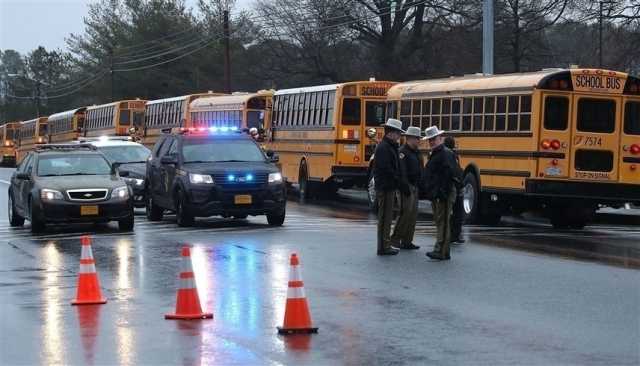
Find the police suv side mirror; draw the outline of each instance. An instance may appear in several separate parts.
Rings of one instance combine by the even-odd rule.
[[[162,156],[160,160],[161,164],[177,164],[178,162],[177,156],[172,154],[167,154],[169,155]]]
[[[266,153],[266,154],[270,161],[276,163],[274,162],[279,162],[279,157],[275,152],[271,150],[267,150]]]

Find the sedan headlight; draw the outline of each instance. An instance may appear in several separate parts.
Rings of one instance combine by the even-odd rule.
[[[112,192],[112,198],[119,199],[128,199],[129,197],[129,190],[127,186],[122,186],[124,187],[119,187],[115,188]]]
[[[277,183],[282,182],[282,174],[278,172],[274,173],[270,173],[268,176],[268,183]]]
[[[189,177],[190,183],[195,184],[214,184],[213,179],[210,175],[200,174],[189,173]]]
[[[63,200],[64,198],[63,194],[59,191],[50,189],[42,189],[40,192],[40,196],[42,200],[50,201],[57,200]]]
[[[144,184],[144,179],[134,178],[124,178],[125,182],[126,182],[129,184],[137,186],[140,186]]]

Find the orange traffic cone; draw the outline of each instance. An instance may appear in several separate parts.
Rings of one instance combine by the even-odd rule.
[[[72,305],[104,304],[108,301],[102,297],[98,276],[96,272],[95,263],[92,253],[91,244],[91,238],[86,235],[81,237],[81,256],[76,299],[71,302]]]
[[[304,285],[299,267],[299,260],[296,254],[292,253],[290,260],[290,271],[285,312],[284,323],[282,327],[277,327],[279,334],[312,333],[318,333],[318,328],[312,326],[310,314],[304,289]]]
[[[176,309],[175,314],[166,314],[164,319],[181,319],[185,320],[194,319],[207,319],[213,318],[213,313],[203,313],[201,307],[194,276],[190,255],[190,249],[188,246],[184,246],[181,253],[182,259],[182,269],[179,277],[181,285],[177,292]]]

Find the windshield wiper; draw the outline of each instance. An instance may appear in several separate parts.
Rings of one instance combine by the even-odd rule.
[[[115,162],[122,165],[125,164],[131,164],[142,163],[146,163],[146,161],[129,161],[125,162]]]
[[[186,164],[187,163],[210,163],[215,161],[211,161],[197,160],[193,160],[191,161],[187,161],[183,162]]]
[[[72,176],[89,175],[98,175],[100,174],[90,173],[75,172],[73,173],[57,174],[54,176]],[[103,174],[106,175],[108,174]]]

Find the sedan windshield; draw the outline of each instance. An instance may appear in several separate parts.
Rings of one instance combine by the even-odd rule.
[[[115,146],[99,147],[100,151],[104,153],[111,162],[121,163],[125,164],[127,163],[142,162],[146,161],[150,154],[150,150],[142,145],[138,146],[131,145],[129,146]]]
[[[254,142],[247,140],[220,140],[198,139],[184,140],[183,153],[185,163],[194,162],[222,162],[226,161],[249,162],[257,162],[265,160],[264,155]]]
[[[94,155],[72,154],[70,155],[63,155],[41,156],[38,162],[37,174],[40,176],[53,176],[76,175],[109,175],[111,172],[110,164],[106,159],[99,155],[93,154]]]

